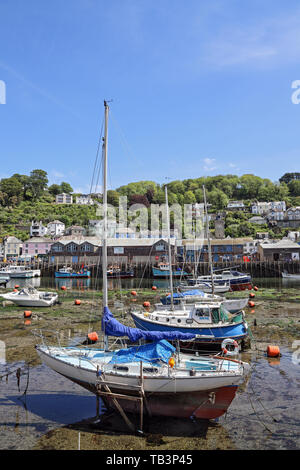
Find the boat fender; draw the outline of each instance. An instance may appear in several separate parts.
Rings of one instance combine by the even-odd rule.
[[[168,362],[169,365],[172,369],[174,367],[175,363],[175,359],[172,357],[171,356]]]
[[[238,354],[239,352],[239,347],[238,342],[230,338],[227,339],[224,339],[221,345],[222,353],[223,351],[224,356],[233,356]],[[230,345],[234,347],[234,349],[232,350],[228,350],[226,346],[229,345]]]

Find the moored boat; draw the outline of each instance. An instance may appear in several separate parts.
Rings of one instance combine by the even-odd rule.
[[[3,298],[12,302],[19,306],[30,307],[49,307],[53,305],[57,302],[58,298],[58,293],[52,292],[38,291],[32,287],[23,288],[14,292],[7,293],[2,295]]]
[[[170,268],[169,263],[161,263],[157,266],[152,266],[152,271],[153,277],[158,278],[166,278],[170,276]],[[175,270],[172,269],[172,276],[176,278],[189,276],[190,274],[185,271],[179,268]]]
[[[63,267],[65,268],[61,268],[57,271],[55,271],[55,277],[58,278],[89,278],[91,275],[90,271],[87,268],[83,267],[78,271],[76,271],[69,267]]]

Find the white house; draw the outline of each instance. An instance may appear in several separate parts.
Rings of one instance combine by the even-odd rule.
[[[275,211],[281,212],[285,212],[286,210],[286,205],[285,201],[273,201],[269,202],[257,202],[252,205],[251,209],[253,214],[259,215],[263,215],[268,214],[272,211],[277,212]],[[280,219],[273,219],[276,220],[282,220]]]
[[[73,202],[73,196],[70,194],[65,193],[61,193],[61,194],[56,195],[56,204],[72,204]]]
[[[296,207],[289,208],[286,212],[286,216],[288,220],[299,220],[300,223],[300,206],[296,206]]]
[[[55,220],[47,224],[48,234],[51,235],[53,237],[58,237],[63,235],[65,231],[65,224],[62,222],[58,220]]]
[[[42,224],[42,221],[38,222],[37,221],[33,221],[31,222],[30,231],[30,237],[42,237],[46,235],[48,231],[47,227]]]
[[[245,210],[245,206],[243,202],[244,201],[230,201],[227,206],[227,210],[238,210],[243,211]]]

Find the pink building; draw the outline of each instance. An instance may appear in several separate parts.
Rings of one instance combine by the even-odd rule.
[[[22,253],[24,257],[34,257],[40,255],[47,255],[50,250],[51,246],[54,243],[51,239],[43,237],[32,237],[24,242],[23,244],[23,248]]]

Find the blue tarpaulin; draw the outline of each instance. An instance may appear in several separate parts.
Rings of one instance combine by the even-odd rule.
[[[187,296],[193,296],[204,297],[205,295],[206,294],[202,291],[198,290],[192,290],[194,289],[187,291],[180,293],[182,292],[174,293],[173,295],[173,299],[177,304],[180,299],[184,299]],[[167,305],[169,305],[171,302],[171,294],[161,298],[160,301],[161,299],[162,304]]]
[[[161,340],[140,346],[136,346],[126,349],[122,349],[115,352],[110,362],[111,363],[115,364],[141,361],[151,363],[156,363],[160,361],[167,363],[174,352],[175,348],[169,343],[165,340]]]
[[[135,342],[141,339],[153,341],[157,341],[165,339],[168,340],[187,340],[195,338],[195,334],[189,333],[183,333],[175,331],[148,331],[130,327],[124,325],[114,318],[108,307],[104,307],[102,322],[102,330],[106,336],[115,336],[117,337],[126,336],[131,340],[129,341]]]

